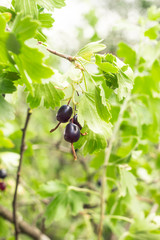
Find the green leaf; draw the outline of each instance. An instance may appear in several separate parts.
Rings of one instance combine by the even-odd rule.
[[[105,157],[105,151],[101,151],[97,153],[96,153],[95,157],[91,160],[90,165],[92,168],[98,169],[103,165]]]
[[[14,19],[16,14],[15,14],[14,10],[3,6],[0,6],[0,12],[4,14],[2,15],[6,17],[6,21],[8,22],[12,19],[13,20]]]
[[[19,53],[20,55],[20,50],[21,46],[19,41],[18,41],[16,37],[13,33],[9,33],[9,35],[6,42],[6,46],[8,50],[9,51],[10,51],[18,55]]]
[[[67,190],[67,185],[66,185],[63,183],[57,180],[55,181],[50,181],[45,184],[41,185],[38,192],[42,197],[51,197],[51,196],[53,197],[55,193],[57,193],[62,192]]]
[[[65,0],[46,0],[48,1],[44,0],[37,0],[37,2],[40,6],[45,8],[50,11],[54,11],[54,8],[61,8],[65,6],[66,4],[65,5]]]
[[[118,68],[111,63],[109,62],[103,62],[103,58],[99,55],[95,55],[96,62],[95,62],[98,67],[103,71],[107,73],[116,73],[118,72]]]
[[[38,10],[36,1],[34,0],[14,0],[14,5],[16,12],[22,12],[23,16],[29,15],[35,18],[37,18],[38,14]]]
[[[106,61],[112,63],[116,61],[116,57],[113,55],[108,53],[107,55],[106,53],[105,59]]]
[[[83,210],[83,203],[87,202],[88,199],[84,193],[69,189],[69,187],[68,186],[68,190],[64,191],[58,193],[53,200],[47,207],[45,215],[46,217],[46,224],[49,225],[54,221],[57,221],[63,219],[67,214],[69,210],[72,215],[76,215],[77,214],[81,211]]]
[[[150,215],[155,217],[149,217],[145,218],[143,214],[138,214],[140,215],[136,216],[134,220],[132,225],[130,227],[129,232],[131,236],[129,239],[127,238],[124,239],[128,240],[158,240],[160,239],[160,235],[159,226],[158,222],[153,219],[157,217],[158,216],[152,215]]]
[[[16,91],[16,87],[14,86],[14,82],[12,81],[19,79],[19,75],[17,73],[13,72],[9,72],[1,74],[0,75],[0,92],[1,94],[6,93],[11,93],[15,91]]]
[[[148,13],[148,17],[151,21],[155,21],[159,19],[160,17],[160,8],[157,8],[154,4],[153,6],[149,8]]]
[[[30,19],[32,18],[28,16],[27,16],[23,18],[21,14],[17,14],[17,15],[12,28],[12,31],[16,36],[18,40],[24,41],[28,39],[33,38],[35,36],[36,32],[37,29],[40,24],[37,20]]]
[[[110,74],[103,72],[105,73],[103,73],[105,78],[107,87],[111,90],[111,89],[115,90],[114,89],[118,88],[118,82],[117,75],[115,74]]]
[[[35,108],[39,106],[43,100],[44,107],[48,108],[50,107],[54,109],[55,107],[60,105],[60,101],[63,99],[64,95],[63,91],[59,89],[56,89],[54,85],[51,82],[44,84],[33,84],[34,90],[33,96],[30,92],[27,99],[27,101],[30,105],[31,108]]]
[[[73,188],[72,186],[68,186],[65,184],[59,181],[51,181],[46,184],[43,184],[40,188],[39,192],[41,196],[46,197],[54,196],[54,198],[51,202],[47,207],[45,214],[46,218],[46,224],[49,225],[55,220],[56,221],[64,218],[69,210],[72,215],[78,214],[80,210],[81,212],[83,209],[83,203],[87,202],[88,200],[85,193],[82,192],[77,190],[71,189]]]
[[[87,132],[88,134],[86,138],[86,143],[85,143],[83,151],[84,155],[89,154],[87,153],[91,154],[95,153],[101,150],[106,148],[107,144],[106,140],[106,136],[102,134],[97,134],[92,131],[88,130]]]
[[[6,148],[13,148],[14,146],[13,142],[8,138],[4,136],[3,132],[0,130],[0,148],[3,148],[1,147]]]
[[[36,48],[31,48],[26,45],[22,45],[21,48],[21,53],[17,56],[15,56],[15,60],[19,69],[20,73],[22,74],[25,85],[29,85],[29,81],[41,83],[41,80],[44,78],[48,78],[52,76],[53,74],[53,73],[52,69],[45,65],[44,65],[43,61],[43,57],[44,57],[43,53],[41,52]]]
[[[9,103],[1,96],[0,97],[0,120],[2,121],[13,120],[15,116],[14,115],[14,110],[13,106]]]
[[[6,20],[4,16],[2,15],[4,14],[0,14],[0,54],[1,52],[0,57],[0,65],[7,66],[5,65],[9,65],[8,55],[6,47],[6,40],[8,37],[9,33],[7,32],[5,32],[6,26]]]
[[[38,19],[41,24],[41,27],[44,28],[51,28],[53,24],[54,20],[52,17],[52,14],[46,13],[41,13],[40,15],[39,13]]]
[[[131,196],[136,195],[137,192],[135,186],[137,185],[137,181],[134,175],[128,171],[124,168],[120,168],[120,187],[121,185],[120,192],[120,196],[126,196],[127,192],[128,190],[128,192]]]
[[[136,52],[129,46],[125,43],[122,42],[118,44],[118,49],[117,53],[118,57],[123,58],[124,58],[124,62],[130,65],[131,68],[134,69],[136,62]]]
[[[105,97],[105,93],[103,88],[100,84],[100,86],[95,87],[95,98],[96,108],[99,115],[101,119],[107,122],[109,122],[109,121],[111,117],[110,109],[111,109],[110,105],[106,99]]]
[[[118,74],[117,72],[118,86],[118,87],[115,91],[117,94],[119,98],[120,101],[121,99],[122,101],[123,97],[125,97],[130,93],[132,88],[133,88],[133,81],[132,72],[130,72],[130,69],[128,69],[125,73],[120,70]],[[128,76],[127,74],[128,71]],[[131,75],[129,74],[131,73]]]
[[[89,129],[95,133],[103,135],[108,136],[111,134],[111,124],[109,123],[104,122],[106,121],[101,120],[98,114],[96,109],[94,97],[92,94],[86,93],[87,94],[83,94],[79,103],[78,113],[79,119],[79,121],[83,127],[84,125],[84,121],[89,128]]]
[[[50,225],[53,221],[53,220],[57,221],[63,219],[65,218],[63,217],[65,217],[67,213],[68,199],[67,194],[66,196],[65,192],[59,192],[61,193],[57,194],[53,201],[48,205],[45,213],[46,218],[46,222],[45,220],[47,226]]]
[[[160,30],[160,25],[158,24],[150,28],[146,31],[145,31],[144,35],[148,37],[152,40],[156,39],[158,37],[158,33]]]
[[[80,50],[77,54],[79,56],[83,58],[88,61],[90,61],[92,56],[95,55],[93,54],[101,51],[105,49],[106,47],[105,45],[101,43],[102,40],[99,41],[95,42],[92,42],[86,45],[81,49]]]
[[[139,76],[135,78],[135,82],[134,87],[132,91],[134,93],[145,94],[150,96],[151,97],[158,96],[160,92],[159,81],[160,68],[160,64],[158,60],[155,60],[152,65],[151,68],[151,75]]]
[[[153,90],[159,94],[160,92],[159,82],[160,68],[160,64],[158,60],[154,60],[156,61],[154,62],[151,69],[152,83],[151,83],[153,91],[152,89],[153,96],[154,94]]]
[[[83,210],[83,203],[87,202],[88,200],[85,194],[86,193],[79,192],[72,190],[71,189],[68,193],[68,201],[71,211],[72,215],[76,215],[77,214],[81,211]]]

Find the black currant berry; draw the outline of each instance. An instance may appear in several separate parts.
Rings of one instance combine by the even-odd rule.
[[[56,117],[59,122],[66,123],[70,118],[72,114],[72,107],[71,107],[68,105],[64,105],[60,107],[57,113]]]
[[[79,127],[75,124],[74,123],[71,123],[67,124],[67,125],[65,129],[64,136],[64,138],[65,140],[71,143],[76,142],[79,140],[80,136],[80,131]]]
[[[6,184],[4,182],[0,182],[0,190],[3,191],[6,189]]]
[[[71,121],[78,126],[81,131],[82,127],[78,121],[78,115],[76,115],[78,114],[74,115],[73,119]]]
[[[3,179],[7,176],[7,173],[5,169],[0,169],[0,178]]]
[[[101,179],[100,178],[97,182],[97,186],[100,187],[101,187],[102,183]]]

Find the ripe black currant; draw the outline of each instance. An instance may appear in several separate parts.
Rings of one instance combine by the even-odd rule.
[[[0,169],[0,178],[3,179],[7,176],[7,173],[5,169]]]
[[[6,184],[4,182],[0,182],[0,190],[3,191],[6,189]]]
[[[70,118],[72,114],[72,107],[71,107],[68,105],[64,105],[60,107],[57,113],[56,117],[59,122],[66,123]]]
[[[78,121],[78,115],[77,114],[73,116],[75,117],[71,118],[73,119],[69,121],[71,121],[78,126],[81,131],[82,127]]]
[[[67,124],[67,125],[65,129],[64,136],[64,138],[65,140],[71,143],[76,142],[79,140],[80,136],[80,131],[79,127],[75,124],[74,123],[71,123]]]
[[[97,184],[98,187],[101,187],[102,183],[101,179],[98,179]]]

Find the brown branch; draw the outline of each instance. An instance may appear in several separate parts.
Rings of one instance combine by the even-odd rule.
[[[69,61],[74,63],[76,68],[78,68],[82,71],[84,71],[84,69],[80,64],[76,62],[77,58],[72,56],[61,53],[51,49],[47,47],[46,46],[46,50],[55,55],[65,59]],[[38,40],[38,44],[43,44],[43,42],[39,41]]]
[[[71,62],[74,62],[75,60],[75,58],[71,56],[57,52],[57,51],[50,49],[48,47],[46,48],[47,50],[48,51],[53,54],[65,59]]]
[[[34,239],[37,240],[49,240],[49,238],[45,235],[37,228],[33,226],[30,225],[24,221],[23,221],[19,219],[17,221],[17,225],[19,229],[20,233],[22,233],[29,236]],[[0,216],[6,220],[12,223],[14,223],[14,220],[11,212],[7,209],[0,205]]]
[[[25,140],[26,132],[28,124],[31,114],[31,111],[28,107],[27,114],[25,122],[24,127],[22,130],[22,135],[20,151],[20,158],[18,167],[17,171],[16,180],[16,184],[14,194],[13,203],[12,201],[13,211],[13,221],[15,229],[15,240],[18,240],[18,234],[19,232],[17,218],[16,214],[17,208],[17,197],[18,187],[20,179],[21,169],[23,159],[23,155],[25,150]]]
[[[71,62],[73,62],[77,59],[76,58],[69,55],[63,54],[51,49],[50,50],[47,46],[46,50],[47,48],[47,52],[48,51],[53,54],[65,59]],[[38,40],[38,44],[43,44],[43,42],[39,41]]]

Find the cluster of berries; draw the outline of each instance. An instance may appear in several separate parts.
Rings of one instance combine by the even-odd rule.
[[[5,169],[0,169],[0,179],[2,179],[2,181],[0,181],[0,190],[3,191],[6,189],[6,183],[4,181],[5,177],[6,179],[7,173]]]
[[[71,143],[73,155],[75,160],[77,159],[75,151],[73,145],[73,143],[78,141],[81,135],[87,135],[85,134],[87,133],[83,134],[79,131],[83,128],[82,127],[78,121],[78,117],[76,113],[73,117],[74,118],[71,118],[73,111],[72,107],[68,105],[64,105],[60,107],[57,113],[56,118],[59,122],[55,128],[51,129],[50,133],[51,132],[55,131],[59,126],[62,123],[67,123],[70,119],[70,122],[66,125],[64,133],[64,138],[66,141]]]

